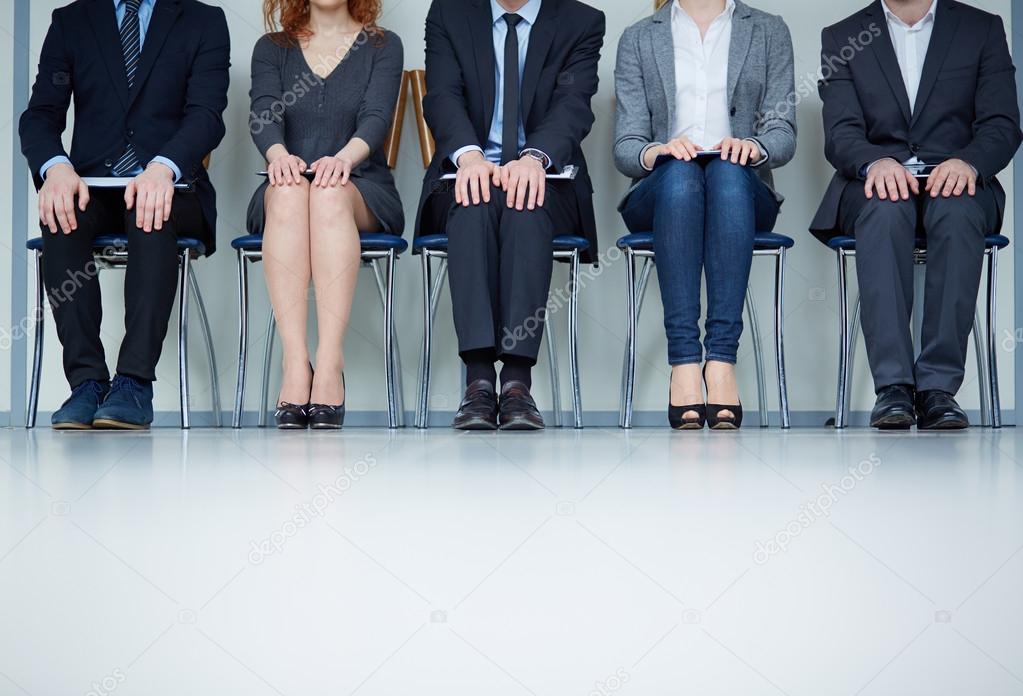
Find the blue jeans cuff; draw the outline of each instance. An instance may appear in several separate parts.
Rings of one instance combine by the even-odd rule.
[[[677,358],[669,358],[669,365],[672,367],[685,365],[698,364],[702,363],[703,359],[703,355],[692,356]]]
[[[706,359],[708,361],[712,361],[725,363],[733,365],[737,364],[737,356],[733,355],[728,355],[713,353],[708,353]]]

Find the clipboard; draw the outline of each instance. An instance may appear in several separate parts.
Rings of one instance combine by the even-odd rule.
[[[312,181],[315,177],[316,172],[312,170],[308,169],[302,173],[305,179]],[[266,170],[255,173],[259,176],[268,177],[268,173]]]
[[[547,174],[545,178],[549,181],[573,181],[577,178],[579,171],[575,165],[567,165],[561,172],[557,173]],[[452,172],[445,174],[440,177],[440,181],[452,181],[457,179],[457,173]]]
[[[715,157],[720,157],[721,153],[721,150],[697,150],[697,159],[705,159]],[[667,162],[678,161],[673,155],[660,155],[655,159],[654,168],[655,168]]]
[[[134,177],[82,177],[82,181],[90,188],[126,188],[128,184],[134,180]],[[174,190],[189,191],[193,190],[193,185],[189,183],[174,183]]]

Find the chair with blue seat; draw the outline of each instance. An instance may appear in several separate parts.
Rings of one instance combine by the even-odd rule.
[[[375,283],[383,309],[385,373],[388,427],[393,430],[403,425],[404,413],[401,380],[400,351],[398,347],[393,317],[394,269],[398,257],[408,249],[408,243],[398,235],[376,233],[360,233],[361,255],[362,263],[373,270]],[[237,253],[239,306],[239,340],[237,382],[232,427],[237,429],[242,427],[248,347],[249,305],[249,265],[262,260],[262,236],[251,234],[232,240],[232,246]],[[269,384],[276,329],[275,317],[271,310],[268,320],[264,346],[258,421],[259,427],[266,427],[269,408]],[[408,92],[409,75],[406,71],[403,76],[394,115],[384,149],[388,167],[393,170],[396,165]]]
[[[655,265],[653,233],[633,233],[620,238],[616,245],[626,254],[627,292],[627,336],[622,375],[619,426],[628,430],[632,425],[637,347],[637,327],[650,275]],[[781,428],[790,429],[790,421],[784,348],[784,278],[786,253],[794,244],[794,240],[787,236],[771,232],[757,232],[754,239],[754,257],[773,256],[775,260],[774,307],[775,348]],[[768,427],[768,413],[763,348],[756,309],[751,290],[746,288],[746,308],[750,323],[756,366],[760,427]],[[637,279],[636,258],[642,258],[644,262]]]
[[[429,428],[429,399],[431,378],[433,325],[437,307],[447,270],[448,237],[444,234],[422,235],[414,241],[413,250],[421,256],[422,273],[424,329],[419,370],[419,387],[416,412],[416,427],[422,429]],[[589,240],[577,235],[556,236],[553,241],[553,257],[556,262],[569,265],[569,299],[568,306],[570,375],[572,384],[573,426],[578,429],[583,428],[580,382],[578,364],[578,282],[581,254],[589,249]],[[424,167],[428,167],[435,153],[435,143],[426,123],[421,102],[425,93],[425,70],[415,70],[410,73],[413,99]],[[552,397],[553,423],[555,427],[563,427],[561,407],[560,379],[557,355],[557,343],[553,321],[546,321],[544,329],[544,338],[547,345]],[[432,263],[434,258],[440,261],[435,274]]]
[[[995,234],[985,238],[985,254],[987,258],[986,291],[986,342],[982,337],[979,315],[974,318],[973,337],[977,363],[982,426],[997,428],[1002,427],[997,366],[997,349],[995,329],[997,305],[997,270],[998,252],[1010,245],[1010,240],[1003,235]],[[839,364],[836,403],[835,426],[838,430],[847,427],[850,402],[850,386],[855,355],[855,327],[859,323],[860,301],[858,294],[854,304],[853,318],[850,323],[848,313],[848,259],[856,255],[855,239],[851,236],[837,236],[828,241],[828,247],[836,252],[839,287]],[[919,238],[914,249],[914,264],[926,265],[927,247],[926,238]]]
[[[187,342],[188,332],[188,313],[192,294],[195,298],[208,357],[212,395],[213,416],[216,427],[221,425],[221,411],[216,362],[208,319],[200,288],[191,267],[193,261],[206,255],[206,248],[199,239],[180,237],[177,242],[179,264],[178,351],[181,423],[182,430],[190,428],[190,403]],[[34,428],[36,423],[42,368],[44,337],[43,327],[45,287],[43,275],[43,239],[39,237],[28,240],[26,248],[35,254],[36,304],[34,319],[35,341],[26,427]],[[93,244],[93,256],[97,269],[123,269],[127,266],[129,255],[127,235],[106,235],[97,237]]]

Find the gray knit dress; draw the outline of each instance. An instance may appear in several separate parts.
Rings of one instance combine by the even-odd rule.
[[[401,235],[404,228],[403,207],[387,164],[383,146],[390,127],[400,87],[403,68],[403,49],[399,36],[384,30],[382,38],[366,32],[326,78],[317,77],[298,45],[282,46],[265,34],[255,45],[252,60],[250,131],[260,153],[265,156],[271,146],[282,143],[291,154],[299,156],[309,165],[322,157],[337,154],[354,136],[363,139],[370,147],[371,155],[352,172],[351,181],[361,193],[369,210],[378,220],[383,232]],[[247,216],[249,234],[263,234],[265,221],[264,198],[268,182],[264,181],[252,197]]]

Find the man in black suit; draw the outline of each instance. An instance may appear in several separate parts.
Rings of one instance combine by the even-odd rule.
[[[219,144],[225,132],[222,115],[227,103],[230,45],[224,10],[192,0],[79,0],[55,12],[41,52],[38,76],[20,126],[22,148],[39,191],[39,214],[43,232],[44,276],[64,354],[62,362],[73,393],[52,419],[55,429],[109,428],[144,429],[152,422],[152,385],[175,296],[177,280],[177,235],[198,237],[212,254],[216,219],[215,194],[202,163],[205,157]],[[101,298],[92,255],[93,239],[103,234],[127,234],[130,257],[125,279],[126,333],[120,351],[115,378],[111,383],[100,338]],[[88,188],[80,177],[128,177],[126,189]],[[71,154],[66,154],[61,139],[71,98],[76,105]],[[174,183],[192,183],[192,193],[175,194]]]
[[[872,5],[824,31],[820,93],[823,101],[827,157],[837,171],[810,229],[823,241],[842,233],[856,237],[856,265],[862,303],[863,332],[878,397],[870,424],[881,429],[961,429],[969,426],[968,418],[953,398],[962,384],[985,248],[985,236],[1001,229],[1006,194],[994,176],[1009,164],[1022,139],[1013,67],[1001,18],[954,0],[876,0]],[[926,236],[928,257],[920,354],[915,358],[909,323],[913,300],[913,251],[916,238]]]
[[[552,273],[552,239],[558,234],[582,233],[596,246],[592,189],[580,145],[594,121],[590,103],[598,84],[597,67],[605,29],[604,14],[576,0],[434,0],[426,21],[427,94],[424,100],[425,116],[437,143],[437,153],[426,175],[417,223],[417,234],[448,233],[449,280],[460,355],[467,367],[467,390],[453,427],[468,430],[510,429],[537,430],[545,426],[530,393],[530,374],[538,356]],[[547,182],[545,177],[572,165],[579,171],[575,181]],[[495,390],[497,360],[502,361],[500,401]],[[458,170],[453,184],[440,180],[443,173]]]

